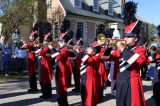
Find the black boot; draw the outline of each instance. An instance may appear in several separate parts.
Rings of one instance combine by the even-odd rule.
[[[62,94],[60,98],[61,98],[60,101],[60,106],[69,106],[68,103],[67,97],[67,93],[63,93],[65,94]]]

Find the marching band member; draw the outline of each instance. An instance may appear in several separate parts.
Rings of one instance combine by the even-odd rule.
[[[74,48],[73,49],[74,45],[73,39],[72,39],[74,34],[73,31],[68,31],[70,32],[66,33],[66,37],[67,36],[65,40],[66,46],[68,46],[68,51],[70,52],[69,55],[69,59],[68,57],[69,60],[67,62],[68,67],[70,67],[70,73],[68,77],[68,87],[71,87],[71,78],[74,65],[74,61],[76,57],[76,54],[73,53],[76,51],[73,50]]]
[[[73,65],[73,73],[75,85],[75,87],[76,88],[72,89],[72,91],[77,92],[81,91],[80,90],[80,73],[81,59],[84,53],[84,50],[81,49],[83,45],[83,42],[81,36],[77,36],[79,37],[76,36],[76,40],[77,38],[76,42],[76,45],[75,50],[77,55],[75,60],[74,58]]]
[[[145,49],[135,45],[138,39],[138,34],[137,34],[133,32],[127,32],[124,38],[126,41],[126,45],[127,43],[128,47],[126,47],[122,44],[119,41],[117,44],[118,50],[117,50],[110,55],[108,55],[110,59],[116,60],[114,59],[119,59],[119,70],[118,77],[116,83],[116,102],[117,106],[146,106],[142,86],[142,82],[139,73],[141,67],[144,63],[146,59],[145,54]],[[139,21],[134,22],[136,23],[132,23],[135,25],[139,23]],[[129,29],[124,29],[127,30],[131,30]],[[106,54],[108,54],[107,51]],[[136,92],[138,93],[135,93]]]
[[[99,55],[101,54],[96,54],[100,52],[100,48],[98,43],[99,42],[95,41],[87,48],[86,52],[88,53],[82,58],[81,75],[81,89],[82,105],[85,106],[96,106],[98,103],[100,99],[99,100],[100,96],[100,92],[99,91],[101,87],[99,83],[101,83],[101,82],[98,71],[99,69],[99,60],[101,56]]]
[[[157,46],[157,48],[155,56],[150,56],[148,59],[149,64],[151,62],[155,62],[156,64],[156,68],[154,72],[153,85],[153,96],[157,105],[158,106],[160,105],[160,100],[159,102],[160,98],[160,92],[159,94],[160,88],[160,43],[158,43]]]
[[[29,88],[28,92],[34,92],[38,91],[37,86],[36,71],[36,62],[35,53],[33,52],[35,49],[33,45],[34,44],[28,44],[24,41],[22,41],[23,43],[22,49],[27,49],[28,51],[28,70],[29,80],[30,90]],[[38,36],[37,31],[33,29],[31,35],[29,37],[31,43],[35,41]]]
[[[52,70],[50,58],[49,52],[50,54],[50,49],[53,49],[51,48],[50,47],[50,43],[52,42],[52,38],[50,34],[50,32],[46,34],[45,34],[43,43],[44,47],[39,49],[34,53],[36,53],[40,56],[41,60],[41,62],[40,66],[41,64],[40,68],[41,67],[39,71],[39,79],[41,88],[42,96],[41,94],[40,98],[47,99],[52,97],[52,88],[51,84],[52,76]]]
[[[68,67],[69,63],[71,64],[69,59],[68,58],[69,56],[68,47],[64,45],[66,45],[65,40],[67,36],[66,35],[67,32],[66,31],[69,26],[69,24],[68,20],[64,20],[63,24],[64,24],[61,30],[61,35],[60,33],[59,38],[58,45],[59,43],[59,48],[57,48],[57,51],[50,56],[55,59],[56,63],[54,64],[56,65],[55,72],[56,87],[57,99],[59,105],[62,106],[68,106],[67,94],[68,82],[68,78],[70,74],[71,76],[71,70],[69,66]]]
[[[132,13],[132,15],[127,15],[128,16],[132,16],[132,19],[131,17],[124,21],[125,23],[124,33],[125,33],[123,37],[126,42],[126,44],[120,43],[122,42],[117,42],[117,46],[118,50],[110,54],[111,49],[109,48],[107,48],[106,52],[103,54],[106,54],[105,58],[115,59],[119,59],[119,70],[118,77],[116,83],[116,102],[117,106],[146,106],[145,97],[144,99],[144,94],[142,86],[142,81],[140,75],[140,69],[146,60],[146,55],[145,57],[146,52],[145,49],[139,46],[136,46],[137,41],[138,41],[140,29],[141,22],[136,20],[136,18],[134,18],[134,14]],[[133,1],[131,2],[127,2],[124,7],[124,9],[128,9],[130,10],[126,12],[127,11],[123,11],[128,14],[131,10],[130,9],[132,9],[132,12],[136,6],[136,5]],[[123,18],[126,19],[126,17]]]
[[[107,77],[107,72],[104,61],[103,59],[99,59],[98,63],[99,61],[99,70],[98,68],[99,79],[101,79],[101,82],[99,83],[100,85],[99,84],[100,87],[100,91],[99,89],[100,94],[100,98],[99,102],[102,102],[103,100],[103,94],[104,86],[108,78]],[[104,34],[99,34],[97,41],[100,46],[101,44],[100,49],[100,53],[103,54],[105,50],[104,42],[105,43],[106,42],[106,38]]]

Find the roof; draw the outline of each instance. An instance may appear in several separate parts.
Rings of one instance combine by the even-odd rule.
[[[64,9],[65,9],[67,13],[77,14],[78,15],[90,17],[100,19],[107,20],[115,22],[123,22],[123,20],[118,18],[112,17],[107,15],[101,14],[103,13],[98,13],[94,12],[81,9],[77,8],[75,8],[70,0],[60,0],[60,1],[64,7]]]
[[[151,24],[150,23],[140,17],[141,16],[136,15],[136,18],[141,21],[147,24]]]

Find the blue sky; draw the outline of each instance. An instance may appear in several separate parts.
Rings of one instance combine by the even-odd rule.
[[[133,0],[132,1],[136,2],[138,2],[137,8],[138,6],[137,11],[137,15],[141,17],[143,19],[150,23],[152,23],[156,25],[156,26],[159,25],[160,25],[160,0]],[[126,1],[126,2],[129,1],[131,1],[132,0],[127,0]],[[121,0],[117,0],[119,1]]]
[[[150,23],[152,23],[156,25],[160,25],[160,0],[126,0],[126,2],[129,1],[134,1],[138,3],[137,14],[139,16],[143,19]],[[118,2],[121,0],[117,0]],[[1,11],[0,13],[1,15]]]

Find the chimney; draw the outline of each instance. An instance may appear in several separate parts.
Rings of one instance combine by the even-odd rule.
[[[120,5],[124,5],[126,0],[120,0]]]

